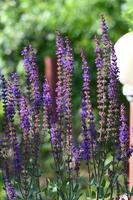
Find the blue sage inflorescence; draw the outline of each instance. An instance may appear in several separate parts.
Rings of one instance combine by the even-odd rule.
[[[30,45],[26,47],[25,47],[22,52],[23,53],[21,53],[24,59],[24,64],[27,75],[28,82],[31,90],[31,98],[33,101],[33,106],[34,108],[38,108],[39,107],[41,103],[41,98],[42,100],[41,96],[39,82],[38,70],[36,62],[36,57],[35,52],[31,45]]]
[[[6,188],[6,192],[7,194],[8,200],[15,200],[16,198],[15,190],[14,189],[11,183],[10,182],[8,177],[6,175],[4,178],[4,183]]]
[[[73,86],[73,76],[75,68],[74,54],[69,39],[62,36],[57,30],[56,35],[57,78],[56,89],[56,105],[53,106],[53,88],[49,85],[49,81],[46,76],[42,85],[39,79],[39,73],[35,51],[31,44],[24,48],[21,53],[25,71],[25,86],[20,85],[20,76],[16,73],[12,73],[8,80],[2,75],[0,75],[1,91],[1,97],[3,106],[4,118],[2,122],[3,126],[3,132],[0,139],[0,165],[2,173],[5,192],[8,200],[41,200],[45,199],[60,200],[73,200],[86,199],[119,199],[124,192],[129,200],[131,196],[131,192],[128,186],[128,160],[133,151],[132,147],[129,148],[129,131],[125,108],[121,101],[118,94],[119,90],[119,86],[117,62],[113,43],[109,41],[108,32],[108,28],[104,17],[102,15],[101,20],[101,37],[95,35],[95,67],[91,66],[83,49],[80,54],[81,60],[82,80],[80,116],[81,120],[81,129],[75,135],[73,120]],[[94,80],[96,85],[96,101],[92,101],[94,92],[91,88],[92,84],[91,70],[96,71],[96,80]],[[46,169],[47,163],[44,168],[44,162],[40,159],[44,154],[44,159],[49,156],[52,165],[50,177],[46,172],[50,169]],[[47,153],[42,151],[46,147]],[[44,169],[44,173],[40,174]]]
[[[83,158],[88,161],[91,156],[91,154],[93,143],[95,139],[96,130],[95,129],[94,118],[93,114],[92,105],[90,97],[90,77],[89,68],[86,57],[82,49],[81,51],[82,64],[83,78],[82,95],[82,100],[81,115],[82,131],[82,135],[83,139],[81,145],[81,150]]]
[[[122,103],[120,110],[120,121],[119,136],[119,148],[120,146],[119,158],[122,159],[128,157],[129,157],[133,150],[131,149],[133,148],[129,148],[129,129],[127,123],[127,117],[125,112],[125,108],[123,104]]]

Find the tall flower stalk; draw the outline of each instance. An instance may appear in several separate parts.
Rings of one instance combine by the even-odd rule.
[[[82,139],[83,137],[81,144],[81,158],[82,156],[84,161],[85,160],[88,166],[88,170],[90,170],[88,162],[92,158],[94,162],[94,152],[96,141],[96,127],[95,127],[93,111],[92,106],[90,95],[91,91],[90,90],[90,72],[89,65],[88,65],[86,57],[83,50],[81,50],[82,65],[83,77],[82,95],[82,99],[81,116],[82,134]],[[96,170],[94,170],[95,176],[96,174]]]
[[[98,57],[96,58],[97,74],[97,84],[98,82],[97,89],[97,98],[99,113],[99,125],[100,141],[102,136],[102,140],[103,138],[103,133],[105,133],[104,139],[106,140],[106,128],[107,110],[107,106],[108,102],[107,97],[107,85],[108,77],[109,59],[109,49],[108,32],[108,28],[106,24],[106,22],[103,16],[101,17],[101,21],[102,39],[101,37],[102,49],[103,51],[101,52],[100,48],[98,42],[97,38],[96,41],[96,53]],[[101,53],[102,53],[102,63],[101,60]]]

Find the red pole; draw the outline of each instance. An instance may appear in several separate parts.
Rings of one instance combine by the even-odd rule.
[[[130,102],[130,148],[133,144],[133,102]],[[133,155],[132,155],[129,160],[129,184],[131,190],[133,186]],[[131,200],[133,200],[133,196],[132,196]]]

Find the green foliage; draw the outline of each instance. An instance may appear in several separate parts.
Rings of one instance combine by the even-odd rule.
[[[5,73],[11,71],[15,70],[14,66],[18,67],[20,60],[20,51],[24,45],[28,43],[32,43],[34,47],[38,50],[39,61],[42,65],[44,55],[54,55],[55,47],[55,31],[58,29],[63,33],[67,34],[73,42],[76,54],[79,53],[80,47],[85,47],[86,51],[90,54],[90,60],[94,52],[90,53],[90,49],[92,49],[93,43],[93,39],[95,32],[99,33],[99,16],[103,13],[106,17],[110,28],[115,30],[112,36],[116,40],[120,35],[124,33],[127,27],[120,16],[121,12],[121,8],[123,4],[124,0],[117,0],[119,1],[111,0],[83,0],[85,1],[77,0],[61,0],[57,1],[53,0],[46,1],[40,0],[16,0],[18,1],[10,0],[5,1],[0,1],[0,19],[1,17],[0,26],[1,31],[0,34],[0,59],[1,67],[5,67],[4,68]]]
[[[126,21],[129,27],[129,30],[132,31],[133,31],[133,1],[131,0],[126,0],[126,3],[123,8],[123,17]],[[128,33],[128,30],[127,31]]]

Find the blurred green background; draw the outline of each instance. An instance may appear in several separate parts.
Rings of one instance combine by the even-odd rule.
[[[74,133],[79,132],[79,114],[80,98],[81,82],[82,84],[81,75],[81,63],[79,55],[80,49],[81,47],[85,49],[91,66],[92,78],[92,101],[94,105],[94,109],[96,112],[96,103],[95,99],[96,91],[95,77],[94,50],[94,36],[96,33],[100,36],[100,15],[103,14],[106,18],[109,29],[110,38],[115,42],[118,38],[133,28],[133,0],[0,0],[0,71],[7,76],[10,72],[17,71],[20,75],[21,81],[24,85],[24,71],[22,65],[22,59],[20,53],[24,46],[30,43],[36,48],[41,79],[43,77],[44,71],[43,61],[46,55],[47,56],[55,57],[55,31],[59,30],[63,35],[67,35],[70,39],[74,50],[75,64],[75,69],[73,83],[73,85],[74,119],[75,124]],[[2,191],[2,186],[0,181],[0,200],[4,199]],[[2,121],[2,107],[0,102],[0,121]],[[2,128],[0,126],[0,132],[2,132]]]

